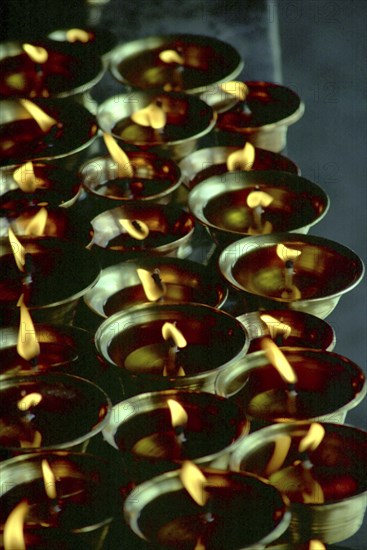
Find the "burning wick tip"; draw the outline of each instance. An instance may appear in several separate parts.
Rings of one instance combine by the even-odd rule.
[[[287,389],[289,395],[293,397],[297,396],[298,394],[296,387],[294,383],[289,383]]]
[[[293,260],[286,260],[285,265],[286,268],[289,269],[293,269],[294,265],[294,264]]]

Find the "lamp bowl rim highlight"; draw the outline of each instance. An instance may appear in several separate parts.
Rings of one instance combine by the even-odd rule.
[[[191,189],[211,176],[206,177],[203,165],[210,165],[210,169],[217,169],[218,173],[217,177],[220,177],[227,172],[226,161],[230,154],[244,148],[240,146],[214,146],[196,150],[178,163],[181,170],[184,185],[189,189]],[[282,162],[284,165],[280,170],[289,172],[294,174],[301,175],[300,169],[292,160],[285,156],[268,150],[255,147],[255,161],[250,171],[257,170],[256,165],[256,155],[262,157],[267,158],[275,162]],[[285,166],[289,166],[289,170],[285,170]],[[271,168],[271,170],[278,170],[278,168]]]
[[[267,235],[261,235],[253,237],[249,236],[232,243],[222,250],[218,263],[220,271],[224,278],[237,290],[245,292],[251,298],[258,302],[261,308],[272,309],[276,308],[293,309],[306,312],[324,318],[331,313],[336,306],[342,295],[356,287],[363,278],[365,270],[364,263],[353,250],[341,244],[322,237],[297,233],[275,233]],[[270,254],[272,247],[274,251],[271,257],[276,256],[275,250],[277,244],[283,244],[290,248],[299,249],[309,246],[313,254],[318,250],[329,250],[330,254],[336,256],[341,261],[346,260],[352,273],[349,273],[349,281],[345,282],[337,288],[322,292],[318,295],[296,300],[291,300],[275,296],[271,296],[259,291],[252,291],[246,283],[240,281],[234,270],[239,267],[238,262],[245,259],[248,261],[248,257],[256,251],[262,250]],[[295,262],[295,268],[302,257],[302,253]],[[328,268],[335,274],[335,265]],[[314,265],[320,265],[319,261]]]
[[[229,66],[226,73],[204,83],[197,83],[184,89],[185,92],[191,94],[198,94],[204,92],[210,86],[231,80],[238,76],[244,67],[244,63],[236,49],[228,43],[211,36],[186,33],[179,33],[175,34],[166,34],[149,36],[125,43],[117,47],[111,56],[110,65],[110,72],[117,81],[135,88],[148,89],[159,86],[143,86],[135,82],[130,78],[120,73],[119,66],[125,61],[139,53],[143,54],[147,51],[149,55],[154,55],[154,51],[157,50],[157,58],[160,51],[171,49],[176,49],[180,43],[189,44],[191,40],[194,46],[200,46],[214,50],[221,53],[226,64],[230,60]],[[164,82],[160,88],[161,90],[166,82]],[[141,70],[141,64],[139,66]]]
[[[333,403],[333,410],[327,410],[312,418],[271,418],[256,417],[249,414],[250,421],[281,423],[301,422],[310,421],[344,423],[348,412],[360,404],[367,394],[367,383],[363,370],[355,363],[346,357],[336,353],[322,350],[299,348],[281,347],[282,351],[286,358],[292,366],[297,374],[297,367],[305,369],[305,374],[299,372],[298,379],[302,387],[302,379],[307,381],[311,376],[315,376],[315,371],[319,369],[321,378],[327,379],[327,372],[329,368],[335,378],[340,374],[340,384],[349,391],[349,395],[343,396],[343,402],[339,401],[336,409]],[[248,354],[237,362],[232,368],[218,374],[215,383],[215,393],[226,398],[233,398],[246,409],[251,398],[246,392],[248,381],[253,372],[256,378],[256,372],[269,369],[276,374],[276,369],[271,364],[264,351],[257,351]],[[325,402],[327,396],[325,387],[320,393],[320,404]],[[271,381],[268,388],[260,387],[258,391],[271,389]],[[348,378],[347,382],[343,378],[344,371]],[[349,389],[346,384],[350,384]]]
[[[127,423],[134,417],[140,415],[156,410],[157,405],[159,410],[169,409],[167,401],[171,399],[176,400],[182,398],[184,402],[182,406],[185,408],[185,402],[191,404],[190,398],[194,398],[194,406],[196,398],[200,403],[200,400],[206,401],[214,407],[222,403],[226,409],[226,414],[231,415],[231,408],[233,414],[237,413],[237,420],[241,422],[241,432],[236,435],[232,433],[232,440],[229,439],[227,445],[206,455],[189,459],[196,464],[209,465],[219,468],[222,463],[227,460],[228,455],[234,443],[241,437],[249,433],[250,425],[246,416],[241,414],[241,409],[227,399],[215,394],[207,392],[187,389],[171,389],[141,393],[128,398],[114,405],[112,409],[107,425],[103,428],[102,433],[104,440],[115,449],[119,450],[116,440],[116,434],[122,424]],[[165,457],[163,460],[170,460],[177,465],[183,462],[185,458],[176,460]],[[163,459],[148,457],[150,461],[154,460],[158,464]],[[231,417],[231,424],[235,421]],[[122,411],[123,418],[119,417]]]
[[[293,540],[301,540],[319,539],[328,544],[340,542],[354,535],[362,525],[367,503],[367,486],[366,479],[363,480],[365,485],[358,493],[340,498],[327,499],[324,503],[305,503],[291,502],[292,517],[289,529]],[[235,471],[257,472],[262,468],[261,463],[263,459],[260,453],[269,443],[273,443],[279,437],[286,435],[301,437],[307,433],[312,423],[308,421],[273,424],[252,433],[238,441],[230,457],[229,468]],[[354,450],[361,449],[361,445],[357,445],[357,441],[363,444],[365,455],[367,446],[367,432],[354,426],[327,422],[321,423],[326,432],[324,439],[319,447],[322,448],[329,435],[339,434],[342,441],[338,448],[335,442],[335,435],[330,444],[334,452],[344,450],[348,457],[354,458],[354,454],[345,450],[349,441],[354,443]],[[360,473],[367,470],[359,467],[358,472]],[[348,473],[344,464],[343,472]],[[249,459],[253,460],[250,468]],[[319,448],[314,452],[318,452]]]
[[[95,118],[83,105],[69,98],[39,98],[32,99],[32,103],[38,106],[48,114],[62,123],[62,134],[60,138],[55,138],[56,147],[46,147],[38,151],[30,150],[23,155],[4,157],[4,161],[0,161],[0,166],[5,167],[11,167],[15,169],[20,165],[30,160],[35,162],[42,161],[52,161],[63,158],[66,162],[70,156],[80,152],[90,146],[97,137],[98,129]],[[20,103],[17,99],[0,99],[0,110],[2,114],[1,126],[3,125],[21,120],[34,120],[27,110]],[[79,136],[77,130],[82,128],[83,134]]]
[[[145,506],[151,502],[156,498],[171,492],[183,491],[184,487],[180,478],[179,470],[162,474],[140,484],[128,495],[124,503],[123,512],[125,520],[136,535],[145,541],[149,541],[148,537],[140,527],[139,522],[140,517]],[[248,480],[250,485],[256,484],[266,492],[270,492],[268,487],[272,487],[277,491],[273,493],[282,505],[283,511],[283,515],[275,529],[260,540],[252,543],[247,547],[242,546],[235,550],[252,550],[265,548],[271,542],[277,539],[285,532],[289,525],[291,516],[289,509],[289,501],[265,479],[250,473],[238,472],[230,470],[221,470],[208,467],[204,467],[200,470],[208,476],[211,474],[230,478],[235,477],[236,473],[240,473],[243,480]]]
[[[58,372],[54,373],[10,377],[2,380],[1,385],[1,392],[5,392],[13,387],[19,389],[22,383],[29,387],[44,383],[50,387],[54,384],[65,385],[72,384],[81,390],[85,389],[91,391],[101,399],[103,399],[102,407],[105,413],[103,417],[97,410],[95,416],[98,419],[86,434],[77,435],[74,439],[45,445],[41,445],[37,447],[28,447],[0,446],[1,453],[6,453],[9,457],[37,452],[40,450],[44,451],[55,450],[71,450],[86,446],[92,437],[96,436],[108,422],[111,413],[112,405],[110,398],[101,387],[94,382],[85,378],[71,374]],[[83,415],[87,412],[84,406]]]
[[[127,260],[118,264],[107,267],[102,270],[98,281],[83,297],[84,301],[91,311],[104,319],[108,317],[105,311],[104,307],[109,297],[114,293],[134,285],[142,285],[135,269],[139,268],[149,270],[159,269],[164,281],[164,271],[166,267],[169,273],[180,275],[181,269],[190,274],[194,275],[198,274],[197,279],[193,280],[193,283],[200,283],[204,292],[208,289],[208,285],[205,285],[205,276],[210,276],[210,282],[213,287],[212,293],[214,299],[214,291],[215,289],[216,301],[212,300],[213,303],[206,303],[208,305],[219,308],[223,305],[228,295],[228,288],[224,285],[219,275],[210,273],[207,267],[202,264],[186,259],[170,257],[163,257],[159,256],[151,257],[146,256],[133,259]],[[171,299],[169,303],[187,303],[184,301]],[[145,298],[142,303],[149,304],[149,299]],[[208,291],[208,298],[210,295]]]
[[[249,339],[246,329],[236,318],[222,310],[207,305],[194,303],[165,305],[152,303],[131,308],[126,311],[121,311],[106,319],[98,328],[95,335],[95,340],[97,351],[106,362],[112,365],[124,374],[136,379],[141,384],[140,391],[146,382],[152,390],[173,389],[186,389],[207,391],[214,394],[214,382],[219,372],[229,368],[238,359],[246,354],[249,346]],[[126,368],[123,363],[119,364],[111,357],[109,348],[115,337],[121,334],[130,327],[138,330],[141,325],[148,327],[149,322],[174,322],[180,319],[186,319],[188,323],[195,313],[204,316],[210,315],[220,321],[222,319],[229,323],[236,331],[238,337],[241,341],[233,356],[229,358],[222,364],[211,369],[206,368],[198,373],[184,376],[164,376],[152,374],[130,373]],[[203,316],[200,326],[204,327],[208,324]],[[190,346],[190,340],[186,345]]]
[[[182,183],[181,171],[177,164],[173,161],[147,151],[124,151],[134,167],[134,160],[149,161],[149,168],[155,170],[160,164],[165,165],[162,170],[166,167],[168,171],[166,176],[170,181],[169,185],[157,192],[132,199],[131,197],[126,197],[115,195],[108,195],[98,192],[98,186],[112,179],[119,179],[118,173],[115,178],[109,176],[109,172],[118,171],[117,164],[109,154],[87,159],[79,168],[79,176],[85,189],[92,194],[99,197],[110,200],[112,204],[116,201],[122,202],[134,200],[145,202],[161,202],[162,204],[168,202],[174,193]],[[97,179],[88,173],[89,168],[95,166],[99,175]],[[124,176],[124,178],[135,179],[146,176],[137,174],[133,176]],[[146,179],[158,180],[160,179],[154,171],[151,178]],[[138,173],[139,166],[135,164]],[[144,170],[144,164],[139,167]]]
[[[282,230],[293,233],[307,233],[311,227],[321,221],[328,212],[330,204],[329,197],[321,187],[309,180],[297,175],[281,171],[265,170],[267,171],[239,171],[227,172],[219,176],[213,176],[201,182],[191,189],[188,198],[188,207],[197,220],[208,229],[214,240],[224,244],[239,239],[245,235],[251,235],[247,232],[228,228],[217,225],[208,217],[205,211],[208,206],[214,200],[220,201],[219,207],[223,212],[225,197],[231,198],[243,192],[243,204],[246,209],[251,210],[246,204],[247,189],[255,191],[261,190],[286,193],[283,199],[275,196],[273,201],[267,209],[270,213],[274,208],[275,203],[279,203],[279,211],[288,211],[290,207],[290,196],[294,196],[294,208],[297,212],[297,216],[294,222],[295,228],[291,224],[289,228]],[[304,219],[302,221],[302,199],[306,193],[312,204],[312,213],[305,207]],[[278,233],[276,227],[272,233]],[[237,200],[241,202],[241,196]],[[232,207],[232,203],[228,206]]]
[[[80,47],[75,49],[72,44],[45,39],[32,41],[32,45],[46,49],[50,55],[65,56],[65,67],[67,67],[69,74],[72,66],[71,60],[76,64],[74,76],[77,76],[77,82],[73,88],[64,85],[69,82],[70,78],[57,79],[64,84],[60,91],[49,92],[49,98],[72,98],[80,94],[84,94],[102,79],[105,71],[102,61],[99,56],[85,50],[80,50],[77,56],[77,51]],[[21,41],[8,41],[0,43],[0,62],[18,55],[25,55]],[[15,89],[13,94],[2,97],[7,98],[27,98],[38,99],[45,96],[35,95],[37,96],[30,95],[22,91],[19,92]]]

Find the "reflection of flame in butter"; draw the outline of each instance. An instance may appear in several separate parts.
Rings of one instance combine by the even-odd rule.
[[[42,395],[37,392],[33,392],[28,394],[23,397],[17,402],[17,406],[19,410],[23,411],[27,411],[32,407],[36,407],[42,400]]]
[[[48,57],[48,53],[46,49],[40,46],[35,46],[31,44],[27,43],[22,44],[23,49],[30,58],[30,59],[36,63],[41,64],[45,63],[47,61]]]
[[[134,174],[133,167],[128,157],[124,151],[120,147],[114,138],[110,135],[104,132],[103,137],[104,141],[112,159],[117,163],[118,167],[118,177],[122,178],[127,177],[131,178]]]
[[[18,334],[17,347],[17,351],[20,356],[26,360],[29,361],[40,354],[40,347],[34,325],[28,309],[23,302],[23,293],[18,303],[20,310],[20,322]]]
[[[280,333],[285,339],[289,337],[292,331],[291,326],[276,319],[268,314],[260,314],[260,318],[267,326],[269,330],[271,338],[275,339],[274,338]]]
[[[266,467],[265,471],[265,475],[269,476],[278,471],[282,467],[287,456],[291,445],[291,437],[288,435],[283,435],[281,434],[275,439],[274,444],[274,450],[272,455]]]
[[[284,381],[289,384],[295,384],[297,381],[297,377],[292,367],[278,346],[269,338],[266,337],[261,340],[261,346],[265,353],[269,361],[278,371]]]
[[[72,43],[73,42],[79,41],[85,43],[89,41],[90,39],[90,34],[86,31],[82,29],[78,28],[70,28],[66,33],[66,37],[67,41]]]
[[[255,159],[255,149],[253,145],[249,142],[247,142],[244,148],[234,151],[228,155],[226,163],[228,171],[241,170],[251,170]]]
[[[299,444],[298,451],[302,453],[316,450],[321,443],[325,434],[325,429],[321,424],[313,422],[311,425],[306,435],[302,439]]]
[[[244,82],[236,81],[229,81],[219,85],[220,89],[224,91],[226,93],[234,96],[241,101],[245,101],[246,98],[249,92],[249,90],[247,86]]]
[[[15,261],[17,266],[20,271],[24,272],[25,258],[25,249],[15,235],[12,229],[9,226],[8,231],[8,235],[10,246],[11,246]]]
[[[171,49],[166,49],[168,50],[163,50],[159,55],[159,59],[165,63],[176,63],[180,65],[184,65],[184,57],[181,55],[175,50]]]
[[[153,302],[158,300],[164,296],[164,286],[161,282],[159,283],[153,275],[155,275],[147,270],[141,268],[137,268],[137,274],[142,284],[144,292],[148,300]],[[157,277],[159,276],[157,272]]]
[[[13,173],[13,178],[23,192],[33,192],[39,188],[45,188],[45,182],[41,179],[36,177],[35,175],[32,161],[29,161],[17,168]]]
[[[154,102],[153,102],[146,107],[131,114],[131,118],[135,123],[146,127],[150,127],[154,129],[161,129],[165,127],[166,121],[166,114],[164,110]]]
[[[19,101],[23,107],[27,110],[37,123],[43,132],[48,132],[51,127],[57,124],[56,120],[47,114],[38,106],[34,103],[27,99],[19,99]]]
[[[125,231],[133,238],[140,240],[144,240],[149,234],[149,227],[143,222],[139,220],[119,219],[119,222]]]
[[[42,207],[38,212],[28,223],[25,229],[24,233],[25,235],[40,236],[44,235],[45,230],[47,222],[48,214],[46,208]]]
[[[172,426],[175,427],[186,426],[188,419],[188,415],[182,405],[173,399],[167,399],[167,403],[170,410]]]
[[[26,550],[26,545],[23,532],[23,526],[29,507],[27,500],[22,500],[10,513],[5,523],[3,532],[4,550]]]
[[[203,506],[205,505],[210,495],[205,491],[205,486],[207,481],[204,475],[201,471],[196,465],[189,461],[184,461],[180,470],[179,474],[183,485],[193,499],[198,505]]]
[[[166,341],[172,339],[175,345],[179,348],[183,348],[187,346],[187,342],[184,336],[180,330],[174,324],[166,321],[162,327],[162,336]]]
[[[56,485],[56,479],[54,474],[47,460],[43,459],[41,463],[43,478],[44,485],[47,496],[51,499],[57,498]]]
[[[326,546],[319,540],[311,540],[310,542],[309,540],[309,545],[308,550],[326,550]]]
[[[30,441],[22,439],[19,440],[20,446],[22,448],[39,448],[41,445],[42,441],[42,437],[41,433],[37,430],[35,430],[32,441]]]
[[[276,253],[279,258],[285,262],[288,261],[294,261],[300,254],[301,256],[301,251],[296,249],[292,249],[287,247],[281,243],[279,243],[276,248]]]

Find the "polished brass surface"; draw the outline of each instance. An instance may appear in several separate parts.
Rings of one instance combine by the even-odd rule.
[[[332,312],[342,295],[351,290],[360,282],[364,274],[364,265],[360,258],[350,249],[340,244],[321,237],[291,233],[278,233],[269,235],[244,238],[231,244],[222,251],[219,260],[219,265],[222,275],[237,289],[245,292],[254,303],[252,309],[292,309],[307,312],[323,319]],[[284,287],[284,262],[276,255],[276,245],[280,243],[290,248],[301,250],[301,254],[294,263],[294,283],[301,293],[301,298],[294,300],[281,297]]]
[[[82,43],[84,50],[90,49],[95,55],[101,56],[103,61],[107,63],[113,52],[117,44],[117,37],[109,30],[96,27],[89,27],[81,29],[88,34],[88,41]],[[56,29],[49,34],[48,38],[56,42],[67,42],[67,36],[70,29]],[[76,43],[79,47],[79,42],[77,39]]]

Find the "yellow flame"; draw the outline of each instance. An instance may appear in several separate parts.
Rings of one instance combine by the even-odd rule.
[[[326,550],[326,546],[319,540],[313,540],[309,541],[309,550]]]
[[[292,367],[279,347],[269,338],[263,338],[261,341],[261,346],[265,353],[269,361],[278,371],[284,381],[290,384],[295,384],[297,381],[297,377]]]
[[[241,170],[251,170],[255,159],[255,149],[253,145],[249,142],[247,142],[244,148],[235,151],[230,154],[227,158],[226,164],[228,171]]]
[[[31,44],[27,43],[22,44],[23,49],[30,58],[30,59],[36,63],[43,64],[47,61],[48,57],[48,53],[46,49],[40,46],[35,46]]]
[[[171,415],[172,427],[185,426],[188,420],[188,415],[182,405],[173,399],[166,400],[170,410]]]
[[[23,529],[25,518],[29,509],[28,501],[22,500],[10,513],[5,523],[3,532],[4,550],[26,550],[26,545],[23,532]]]
[[[289,260],[295,260],[300,254],[301,256],[301,251],[296,249],[291,249],[280,243],[279,243],[276,248],[276,253],[279,258],[285,262]]]
[[[144,240],[149,234],[149,227],[143,222],[139,220],[119,219],[118,221],[128,234],[133,238],[139,240]]]
[[[272,196],[265,192],[259,190],[255,190],[255,191],[250,192],[248,196],[247,197],[247,204],[250,208],[254,208],[258,206],[265,207],[269,206],[273,201],[274,199]]]
[[[317,423],[312,423],[306,435],[302,439],[299,444],[298,451],[302,453],[316,450],[321,443],[324,437],[325,433],[325,429],[321,424]]]
[[[23,293],[17,305],[20,307],[20,322],[17,343],[17,353],[23,358],[28,361],[36,357],[40,354],[40,347],[34,325],[28,309],[23,302]]]
[[[184,57],[181,55],[175,50],[171,49],[169,49],[162,51],[159,55],[159,59],[165,63],[176,63],[182,65],[184,64]]]
[[[17,168],[13,173],[13,178],[23,192],[34,192],[37,188],[41,188],[45,186],[45,182],[41,179],[36,177],[35,175],[32,161],[29,161]]]
[[[79,41],[84,43],[88,42],[90,38],[90,34],[86,31],[82,29],[76,28],[70,28],[66,33],[66,38],[68,42],[72,42]]]
[[[36,407],[42,400],[42,395],[36,392],[32,392],[32,393],[26,395],[21,399],[18,401],[17,406],[19,410],[26,411],[28,410],[32,407]]]
[[[265,471],[265,475],[269,476],[281,469],[288,454],[291,444],[292,438],[288,435],[279,435],[274,442],[274,449],[273,454],[270,459],[266,467]]]
[[[56,479],[54,474],[47,460],[43,458],[41,465],[44,485],[47,496],[51,499],[57,499],[56,484]]]
[[[164,294],[164,288],[159,286],[153,277],[151,272],[147,270],[141,268],[137,268],[137,274],[142,284],[144,292],[146,296],[149,301],[156,301],[161,298]]]
[[[229,81],[227,82],[219,85],[222,90],[226,93],[234,96],[241,101],[245,101],[246,98],[249,92],[249,90],[247,86],[244,82],[236,81]]]
[[[47,222],[48,214],[46,208],[42,207],[34,217],[30,220],[25,229],[24,233],[25,235],[40,236],[44,235],[45,230]]]
[[[196,543],[194,550],[206,550],[206,547],[204,543],[201,538],[200,536]]]
[[[39,448],[41,445],[42,441],[42,437],[41,433],[37,430],[35,430],[32,441],[28,441],[20,439],[19,443],[21,448]]]
[[[263,314],[259,317],[267,326],[269,330],[271,338],[275,338],[279,333],[284,336],[285,339],[290,336],[292,330],[291,326],[286,323],[282,322],[268,314]]]
[[[130,118],[137,124],[147,127],[151,127],[154,129],[160,129],[164,127],[166,123],[166,114],[164,110],[154,102],[146,107],[133,113]]]
[[[48,132],[51,127],[57,124],[56,120],[47,114],[38,106],[29,100],[27,99],[19,99],[19,101],[23,107],[27,110],[37,123],[43,132]]]
[[[20,271],[24,272],[25,258],[25,249],[15,235],[12,229],[9,226],[8,231],[8,235],[10,246],[11,246],[15,261],[17,266]]]
[[[120,147],[112,136],[106,133],[103,133],[103,138],[107,148],[110,154],[112,159],[118,164],[118,173],[119,177],[133,177],[134,174],[133,167],[128,157],[124,151]]]
[[[209,498],[209,494],[205,490],[205,488],[207,481],[204,475],[201,471],[196,465],[189,461],[184,461],[180,470],[179,474],[183,485],[195,502],[200,506],[204,506]]]
[[[162,335],[165,341],[172,339],[175,345],[179,348],[183,348],[187,346],[187,342],[184,336],[180,330],[174,324],[166,321],[162,327]]]

